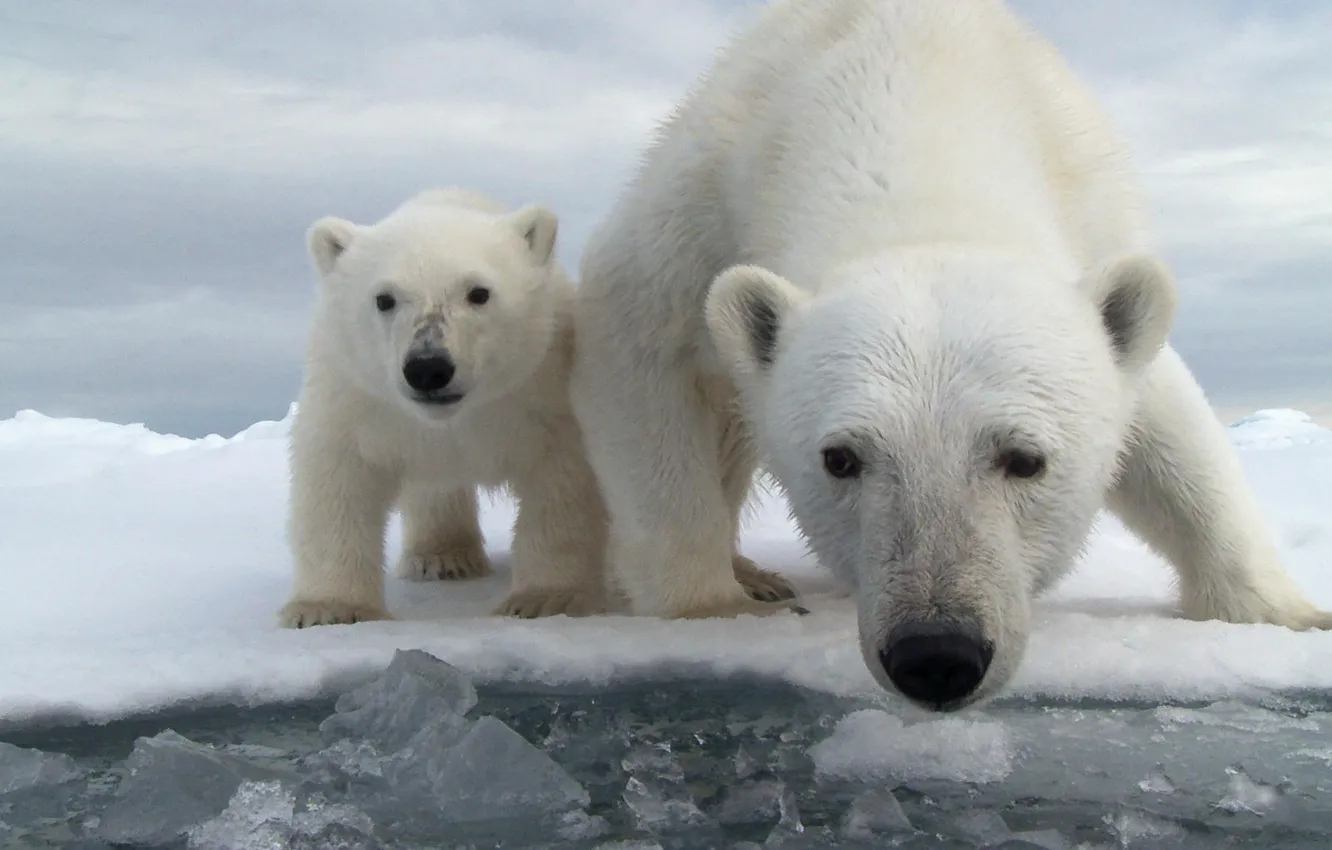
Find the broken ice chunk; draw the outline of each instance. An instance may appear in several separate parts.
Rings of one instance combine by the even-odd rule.
[[[638,829],[648,832],[662,832],[703,826],[709,823],[708,819],[698,807],[684,782],[683,770],[667,745],[648,746],[638,746],[622,759],[622,767],[631,774],[621,795]]]
[[[330,804],[320,795],[316,794],[297,805],[294,815],[293,824],[299,834],[314,836],[325,834],[331,830],[339,832],[349,831],[362,834],[370,834],[374,829],[374,823],[365,813],[352,806],[344,804]]]
[[[0,795],[42,786],[58,785],[79,778],[83,773],[70,756],[58,753],[48,753],[41,750],[22,748],[0,741]]]
[[[727,789],[717,816],[719,822],[726,825],[774,822],[780,817],[780,804],[785,787],[781,781],[774,779],[746,781]]]
[[[948,831],[951,834],[982,846],[996,844],[1008,839],[1011,835],[1009,828],[1004,820],[998,813],[990,811],[977,811],[962,814],[953,820]]]
[[[428,786],[437,817],[452,823],[498,819],[534,818],[585,807],[590,801],[586,790],[546,754],[495,717],[483,717],[476,721],[458,742],[442,750],[421,750],[414,744],[395,755],[385,767],[385,778],[394,786]]]
[[[245,782],[240,784],[225,810],[216,817],[190,830],[188,840],[189,850],[245,850],[286,846],[291,836],[295,797],[291,791],[284,789],[278,781],[270,780],[262,782]]]
[[[631,775],[621,796],[632,815],[637,828],[646,832],[666,832],[707,824],[708,820],[685,790],[664,782],[645,781]]]
[[[891,836],[913,833],[914,829],[896,797],[887,789],[873,789],[861,793],[853,800],[843,820],[842,833],[847,839],[865,840],[880,836]]]
[[[628,752],[621,760],[622,768],[634,776],[650,776],[655,779],[670,782],[682,782],[684,778],[683,769],[673,754],[669,742],[649,745],[640,745]]]
[[[1071,845],[1060,833],[1054,830],[1037,830],[1012,833],[1009,840],[997,846],[994,850],[1070,850]]]
[[[1153,813],[1128,807],[1121,807],[1116,813],[1106,815],[1101,819],[1110,826],[1121,846],[1127,847],[1155,841],[1175,841],[1183,837],[1185,833],[1182,827]]]
[[[1281,800],[1282,795],[1279,788],[1253,779],[1238,765],[1231,765],[1224,770],[1230,779],[1227,795],[1215,805],[1217,809],[1234,814],[1244,812],[1260,815],[1268,814]]]
[[[771,846],[788,837],[802,834],[806,831],[796,805],[795,794],[788,790],[784,790],[779,800],[779,821],[767,838],[765,845]]]
[[[780,817],[778,822],[769,833],[762,846],[768,850],[803,850],[803,848],[835,846],[835,838],[828,827],[807,827],[802,821],[797,807],[795,794],[787,789],[782,795],[779,804]]]
[[[957,782],[989,783],[1004,780],[1013,770],[1014,752],[1007,727],[996,721],[950,717],[912,724],[909,733],[902,719],[881,710],[865,709],[850,713],[841,719],[830,736],[809,749],[819,775],[827,778],[871,782],[923,780],[947,780]]]
[[[561,815],[558,822],[557,832],[559,837],[567,841],[577,841],[600,838],[613,830],[610,825],[603,817],[591,815],[581,810],[574,810]]]
[[[311,781],[320,785],[343,785],[347,783],[382,777],[382,758],[374,746],[366,742],[342,739],[324,749],[302,757],[299,763],[302,769],[308,772]]]
[[[347,850],[376,846],[369,834],[374,825],[365,814],[350,806],[327,804],[318,798],[299,804],[294,792],[283,787],[280,781],[242,782],[226,809],[217,817],[189,831],[189,850],[264,850],[301,847]]]
[[[126,775],[117,790],[116,797],[100,818],[98,837],[113,843],[167,843],[225,810],[237,788],[246,780],[259,781],[281,777],[277,771],[257,766],[203,744],[196,743],[169,730],[151,738],[139,738],[125,765]]]
[[[1143,792],[1161,794],[1173,794],[1177,790],[1173,782],[1165,772],[1163,764],[1158,763],[1154,771],[1144,779],[1138,782],[1138,786]]]
[[[334,737],[355,736],[368,738],[384,752],[401,748],[420,730],[429,725],[441,730],[455,730],[460,737],[466,725],[464,717],[477,703],[477,695],[468,675],[439,659],[421,650],[398,650],[384,673],[374,680],[341,696],[335,705],[335,712],[320,725],[321,731]]]
[[[741,745],[738,749],[734,758],[734,765],[737,779],[745,779],[751,777],[761,769],[760,763]]]

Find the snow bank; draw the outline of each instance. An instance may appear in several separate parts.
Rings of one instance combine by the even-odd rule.
[[[606,682],[625,675],[757,672],[841,695],[880,695],[858,655],[853,606],[807,556],[777,498],[760,498],[743,540],[747,554],[788,574],[808,595],[809,617],[678,623],[620,617],[519,622],[484,616],[505,592],[510,503],[489,505],[482,519],[499,569],[491,578],[457,585],[390,582],[390,604],[399,621],[298,631],[276,630],[274,615],[287,593],[289,566],[285,540],[287,419],[259,424],[235,436],[191,440],[103,422],[50,418],[28,411],[0,424],[0,726],[55,716],[101,720],[192,700],[255,702],[313,696],[382,669],[397,648],[423,648],[479,678],[562,685]],[[1274,691],[1332,689],[1332,634],[1181,621],[1173,616],[1169,571],[1109,517],[1102,522],[1080,569],[1037,608],[1029,653],[1011,691],[1017,696],[1186,701],[1252,697]],[[1291,572],[1317,602],[1332,608],[1332,435],[1296,411],[1262,411],[1237,422],[1229,431],[1275,527]],[[398,546],[396,524],[388,545]]]

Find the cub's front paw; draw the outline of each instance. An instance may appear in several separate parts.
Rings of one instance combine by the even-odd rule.
[[[604,613],[606,607],[602,594],[583,590],[561,589],[537,589],[513,591],[494,611],[495,615],[530,619],[564,614],[573,617],[581,617]]]
[[[785,578],[778,573],[760,568],[754,561],[736,553],[732,559],[733,575],[751,598],[763,602],[779,602],[794,599],[797,595],[794,586]]]
[[[280,626],[284,628],[304,628],[314,626],[348,624],[393,619],[381,606],[326,600],[304,600],[298,599],[290,602],[280,610],[278,617]]]
[[[470,544],[433,553],[423,554],[405,553],[399,561],[397,572],[400,577],[412,581],[455,580],[477,578],[487,575],[492,568],[483,546]]]

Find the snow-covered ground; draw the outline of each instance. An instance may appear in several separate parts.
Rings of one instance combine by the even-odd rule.
[[[519,622],[484,616],[505,591],[507,574],[464,584],[416,585],[390,579],[390,604],[397,622],[283,632],[273,619],[287,592],[289,564],[284,538],[287,422],[263,422],[232,438],[183,439],[132,426],[47,417],[28,411],[0,423],[0,727],[53,717],[101,720],[196,700],[250,703],[314,695],[384,668],[396,648],[423,648],[479,679],[595,684],[641,670],[755,671],[844,696],[879,693],[858,656],[853,608],[805,552],[776,498],[761,499],[743,540],[747,554],[792,576],[806,593],[810,616],[678,623],[620,617]],[[1182,701],[1257,697],[1270,691],[1332,689],[1332,634],[1182,621],[1173,614],[1169,571],[1116,523],[1105,518],[1079,570],[1040,605],[1028,654],[1010,693],[1019,696]],[[1288,566],[1316,603],[1332,608],[1332,434],[1295,411],[1265,411],[1235,423],[1230,432],[1276,529]],[[497,563],[503,565],[512,507],[499,501],[483,517]],[[396,550],[396,525],[388,543]]]

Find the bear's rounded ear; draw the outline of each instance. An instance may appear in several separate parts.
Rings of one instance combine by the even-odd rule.
[[[309,229],[307,235],[308,250],[315,266],[321,275],[328,275],[336,266],[337,261],[345,251],[357,233],[357,227],[352,222],[339,218],[329,216],[316,221]]]
[[[516,231],[526,242],[536,265],[546,265],[553,255],[558,231],[558,217],[553,211],[539,204],[529,204],[506,216],[506,223]]]
[[[1175,316],[1178,298],[1173,276],[1163,260],[1147,254],[1132,254],[1117,259],[1100,272],[1091,290],[1120,368],[1135,374],[1151,363],[1165,344]]]
[[[780,334],[794,312],[808,297],[783,277],[758,266],[738,265],[725,270],[714,279],[705,302],[705,322],[714,346],[726,367],[737,382],[759,380],[766,376],[776,357]]]

